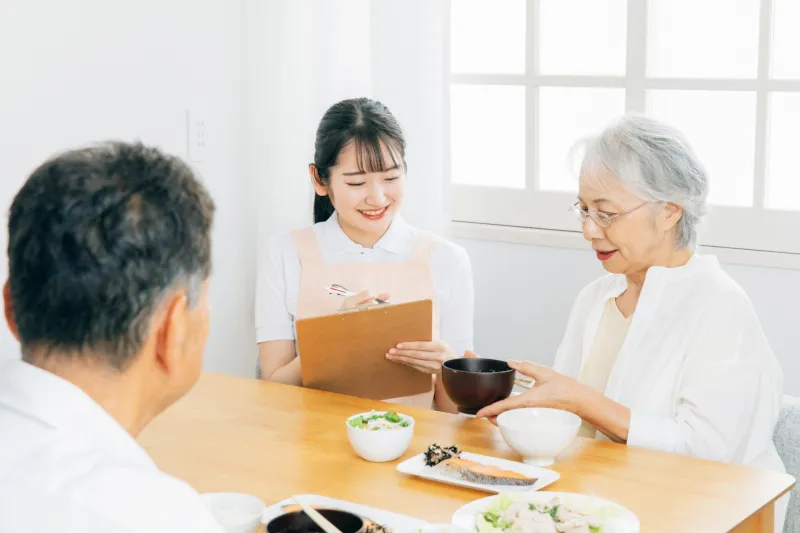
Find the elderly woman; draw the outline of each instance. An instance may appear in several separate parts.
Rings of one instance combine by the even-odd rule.
[[[768,344],[751,301],[740,287],[723,271],[715,257],[696,255],[697,227],[706,210],[708,175],[683,136],[672,128],[648,118],[631,116],[620,119],[583,146],[578,202],[572,207],[599,261],[610,274],[590,284],[578,295],[552,369],[528,363],[511,363],[515,369],[535,379],[535,386],[527,393],[487,407],[476,415],[492,419],[506,410],[522,407],[552,407],[573,412],[584,420],[580,434],[663,451],[784,471],[771,438],[779,413],[783,374]],[[776,509],[776,522],[783,523],[786,499]]]

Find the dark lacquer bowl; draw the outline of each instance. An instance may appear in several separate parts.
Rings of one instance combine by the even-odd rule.
[[[266,529],[267,533],[323,533],[323,530],[303,511],[296,511],[283,514],[273,519],[267,524]],[[343,533],[365,533],[365,528],[364,520],[358,515],[345,511],[333,509],[321,509],[317,511],[322,515]]]
[[[442,377],[444,388],[451,400],[457,405],[459,412],[466,414],[474,415],[482,408],[509,397],[514,386],[516,372],[509,367],[505,361],[481,358],[459,358],[447,361],[443,364]]]

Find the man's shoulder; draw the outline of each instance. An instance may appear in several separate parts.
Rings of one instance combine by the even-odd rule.
[[[58,522],[58,531],[89,533],[108,530],[113,525],[117,531],[132,532],[183,532],[219,533],[220,529],[194,489],[186,483],[154,468],[142,468],[129,464],[105,461],[101,459],[90,463],[83,462],[81,468],[68,470],[65,475],[55,475],[48,480],[40,478],[21,483],[17,480],[0,480],[0,517],[17,526],[7,531],[43,531],[41,520],[48,520],[47,516],[61,515],[63,519]],[[59,509],[58,513],[51,512],[50,508]]]
[[[84,480],[74,479],[74,485],[64,487],[69,492],[74,493],[76,503],[83,503],[90,507],[90,511],[107,515],[109,519],[125,517],[132,531],[184,531],[217,532],[219,529],[209,511],[205,508],[199,495],[188,483],[166,474],[155,468],[146,469],[136,468],[123,464],[110,464],[101,467],[91,476]]]

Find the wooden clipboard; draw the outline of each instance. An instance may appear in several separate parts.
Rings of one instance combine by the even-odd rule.
[[[380,400],[415,395],[430,391],[432,387],[431,375],[420,372],[404,365],[388,361],[385,356],[389,349],[401,342],[432,341],[432,300],[422,300],[403,304],[383,305],[361,310],[343,312],[331,315],[297,320],[296,324],[298,351],[300,356],[303,382],[306,387],[371,399]]]

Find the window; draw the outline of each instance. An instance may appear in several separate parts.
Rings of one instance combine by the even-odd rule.
[[[711,181],[710,212],[701,236],[701,245],[800,254],[800,162],[793,156],[800,153],[800,61],[796,58],[800,45],[800,2],[794,0],[451,0],[449,40],[450,102],[448,121],[454,221],[576,232],[581,228],[566,208],[576,200],[577,176],[568,154],[578,139],[598,131],[613,118],[628,112],[645,113],[680,128],[689,138],[709,172]]]

